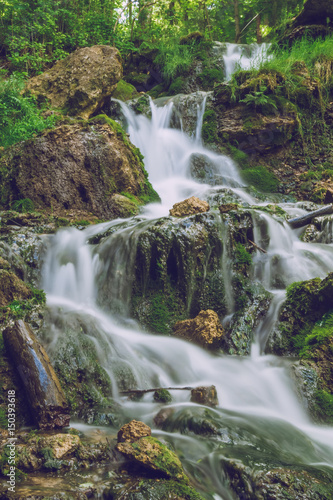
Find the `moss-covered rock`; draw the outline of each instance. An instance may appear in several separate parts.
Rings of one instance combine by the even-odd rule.
[[[114,98],[125,102],[125,101],[136,98],[139,95],[135,87],[130,83],[123,80],[120,80],[118,83],[115,91],[113,91],[112,96]]]
[[[333,275],[332,273],[322,280],[316,278],[308,281],[295,283],[287,289],[287,298],[280,312],[280,324],[273,332],[268,344],[268,351],[281,355],[290,355],[299,356],[303,361],[304,366],[313,373],[314,383],[314,389],[309,393],[301,387],[301,391],[305,397],[309,397],[308,405],[312,414],[317,420],[333,422],[333,317],[332,310],[333,288]]]
[[[154,437],[143,437],[132,443],[118,443],[117,448],[127,459],[134,461],[142,467],[156,472],[163,477],[170,478],[182,482],[188,483],[188,479],[184,472],[183,468],[179,459],[176,454]]]
[[[144,168],[140,151],[130,143],[127,135],[119,124],[104,115],[99,115],[87,123],[75,121],[47,132],[40,136],[16,145],[6,150],[0,158],[0,202],[3,207],[10,207],[14,200],[25,198],[31,199],[37,208],[46,208],[84,210],[92,213],[99,217],[110,218],[119,215],[119,203],[113,204],[113,195],[125,192],[135,196],[143,203],[160,199],[148,180],[148,175]]]

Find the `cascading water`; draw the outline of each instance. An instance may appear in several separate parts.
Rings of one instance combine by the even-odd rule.
[[[253,68],[258,67],[263,60],[267,60],[269,57],[268,50],[270,45],[266,43],[246,45],[227,43],[215,42],[213,50],[215,57],[220,59],[223,63],[225,74],[225,80],[228,81],[237,69],[247,70]]]
[[[144,388],[216,385],[220,406],[214,409],[192,404],[186,391],[175,391],[172,406],[174,413],[165,431],[153,430],[153,434],[169,441],[181,456],[187,471],[207,499],[239,499],[229,487],[223,468],[228,463],[252,452],[254,461],[260,462],[260,453],[284,467],[295,465],[333,472],[333,429],[313,426],[298,400],[289,376],[290,361],[272,356],[259,356],[258,351],[251,357],[242,358],[210,353],[188,342],[171,337],[145,334],[137,323],[127,318],[127,306],[131,293],[131,279],[138,235],[159,217],[166,215],[173,204],[193,195],[209,199],[222,190],[233,192],[240,202],[247,205],[256,203],[243,189],[241,178],[232,160],[207,150],[200,142],[200,107],[196,138],[191,139],[179,130],[169,128],[172,104],[157,109],[152,102],[152,120],[136,115],[122,104],[132,142],[141,149],[151,181],[161,197],[163,203],[147,206],[142,215],[128,220],[116,220],[79,231],[75,229],[62,229],[53,237],[42,276],[53,320],[48,350],[51,356],[57,349],[57,342],[65,335],[64,324],[78,318],[81,324],[93,325],[87,334],[96,348],[96,355],[111,380],[112,396],[120,405],[127,421],[132,418],[146,422],[154,428],[153,420],[159,410],[148,393],[140,402],[129,401],[119,394],[124,387]],[[264,346],[268,331],[275,320],[286,286],[294,281],[325,275],[333,268],[333,248],[327,245],[302,243],[286,223],[254,208],[253,213],[255,240],[268,254],[257,253],[254,264],[254,279],[260,280],[275,296],[267,316],[257,330],[258,342]],[[213,186],[198,182],[191,175],[191,163],[196,155],[204,157],[222,185]],[[200,419],[210,422],[215,430],[210,435],[183,434],[185,421]],[[117,312],[117,317],[99,308],[97,303],[98,291],[102,286],[108,286],[109,309]],[[230,262],[225,245],[220,266],[226,270]],[[100,233],[109,234],[98,246],[88,244]],[[222,240],[228,234],[224,226],[219,229]],[[295,207],[286,205],[284,210],[295,211]],[[233,302],[231,298],[228,307],[232,314]],[[110,283],[104,285],[106,274]],[[297,208],[297,213],[305,212]]]

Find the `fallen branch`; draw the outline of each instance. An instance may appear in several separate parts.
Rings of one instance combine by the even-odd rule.
[[[302,227],[308,224],[310,224],[313,219],[313,218],[318,217],[324,215],[333,214],[333,205],[329,205],[308,213],[302,216],[288,220],[288,223],[293,229]]]
[[[174,390],[191,390],[194,388],[190,387],[175,387],[161,388],[162,387],[158,388],[146,389],[140,390],[136,389],[132,389],[124,391],[121,391],[120,394],[142,394],[164,390],[169,390],[167,391]]]
[[[263,249],[256,244],[252,241],[248,239],[248,241],[251,245],[262,253],[265,253],[266,255],[267,251]]]

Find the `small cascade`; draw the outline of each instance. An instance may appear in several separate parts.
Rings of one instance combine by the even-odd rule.
[[[263,60],[267,60],[269,57],[268,50],[271,45],[266,43],[258,44],[254,43],[250,45],[246,45],[230,43],[214,42],[213,53],[216,61],[223,65],[225,72],[225,80],[228,81],[234,72],[238,69],[246,70],[252,68],[258,67]]]

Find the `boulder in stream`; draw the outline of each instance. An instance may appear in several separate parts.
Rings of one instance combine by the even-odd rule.
[[[201,200],[194,196],[193,196],[183,201],[175,204],[174,204],[172,209],[170,209],[170,216],[180,217],[192,215],[199,213],[203,213],[209,211],[209,204],[205,201]]]
[[[68,406],[62,389],[45,350],[37,340],[28,324],[20,320],[15,323],[13,327],[8,327],[3,333],[3,339],[7,350],[16,366],[25,387],[29,403],[34,417],[39,427],[43,429],[48,429],[61,428],[69,425],[70,417]]]
[[[191,401],[198,404],[208,406],[214,407],[219,405],[216,387],[213,385],[211,386],[204,386],[195,388],[191,390]]]
[[[202,310],[195,318],[177,322],[174,326],[173,329],[175,335],[197,343],[203,347],[216,348],[220,347],[223,337],[224,331],[217,314],[212,310]]]
[[[88,119],[94,113],[101,108],[106,100],[116,88],[118,82],[122,77],[122,67],[120,54],[116,48],[109,46],[100,45],[91,47],[80,48],[64,59],[59,61],[49,70],[28,80],[25,88],[40,98],[50,100],[52,105],[57,108],[65,108],[68,114]]]
[[[119,442],[119,435],[121,439],[127,434],[127,429],[132,427],[136,429],[138,424],[142,424],[139,429],[149,427],[141,422],[132,421],[124,431],[120,430],[118,434],[118,443],[116,447],[118,451],[122,453],[125,457],[139,466],[154,472],[163,477],[177,480],[188,483],[188,479],[184,472],[182,465],[176,454],[155,438],[147,435],[138,438],[136,431],[134,438],[128,437],[125,442]]]
[[[140,421],[133,420],[122,427],[119,431],[117,437],[119,443],[128,442],[133,442],[143,437],[151,436],[151,428],[142,422]]]

